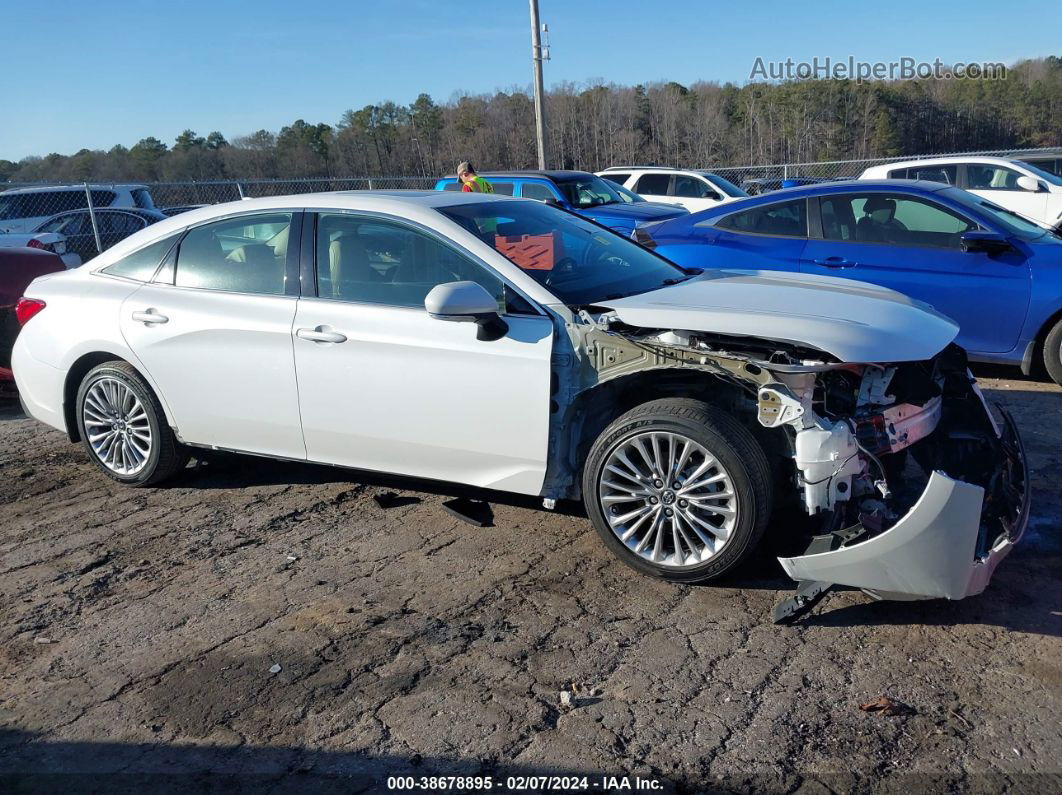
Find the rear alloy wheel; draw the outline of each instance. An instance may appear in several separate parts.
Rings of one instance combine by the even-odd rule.
[[[158,400],[134,368],[124,362],[115,361],[100,365],[90,371],[82,382],[77,394],[77,416],[80,434],[94,463],[112,479],[130,485],[151,485],[162,481],[185,467],[189,454],[177,441],[167,422]]]
[[[750,432],[732,418],[700,401],[684,399],[661,399],[640,406],[614,421],[593,445],[584,473],[584,501],[591,519],[608,547],[629,565],[645,573],[679,582],[698,582],[720,576],[747,558],[762,536],[771,508],[771,481],[765,454]]]

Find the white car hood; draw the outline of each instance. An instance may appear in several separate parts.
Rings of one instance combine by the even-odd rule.
[[[959,325],[930,307],[892,290],[853,280],[803,274],[768,271],[711,270],[689,281],[646,293],[597,304],[614,310],[618,321],[643,328],[694,331],[789,342],[822,350],[845,362],[880,362],[917,361],[931,358],[955,338]]]

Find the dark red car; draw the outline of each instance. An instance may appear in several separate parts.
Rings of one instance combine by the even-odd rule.
[[[17,310],[18,303],[29,283],[41,275],[66,270],[63,260],[53,252],[32,248],[0,248],[0,388],[13,383],[14,379],[10,368],[11,351],[21,325]]]

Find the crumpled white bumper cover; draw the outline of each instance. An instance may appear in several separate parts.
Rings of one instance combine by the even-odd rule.
[[[996,567],[1020,539],[1028,523],[1030,508],[1030,491],[1025,453],[1011,419],[1007,416],[1003,438],[1012,451],[1013,465],[1021,470],[1024,491],[1009,531],[1000,535],[986,552],[978,557],[977,550],[985,492],[982,487],[951,478],[939,471],[932,473],[924,491],[910,511],[888,530],[868,540],[831,551],[797,557],[778,559],[788,575],[799,581],[815,581],[859,588],[875,597],[885,599],[940,598],[959,599],[980,593],[985,589]]]

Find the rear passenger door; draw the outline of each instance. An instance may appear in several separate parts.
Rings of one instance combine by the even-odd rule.
[[[153,280],[128,297],[121,308],[120,324],[123,335],[168,406],[181,440],[191,443],[294,459],[305,458],[294,368],[292,330],[299,290],[298,250],[302,213],[294,211],[243,214],[190,229],[171,252]]]
[[[669,203],[675,203],[675,199],[670,195],[671,181],[671,175],[666,173],[648,173],[640,176],[632,188],[637,193],[649,201]]]
[[[147,223],[145,219],[135,214],[119,211],[108,210],[95,212],[100,234],[101,247],[105,250],[136,232],[146,227]]]
[[[483,263],[427,229],[395,219],[338,211],[320,213],[303,246],[306,293],[300,300],[295,325],[294,351],[305,445],[309,460],[538,495],[544,478],[549,430],[550,371],[553,331],[551,319],[514,293]],[[480,341],[475,324],[440,321],[429,316],[423,299],[435,285],[462,280],[476,281],[496,297],[509,329],[501,339]]]
[[[713,207],[720,203],[723,198],[714,188],[701,178],[693,175],[674,175],[671,191],[673,203],[686,208],[691,212],[696,212]]]

